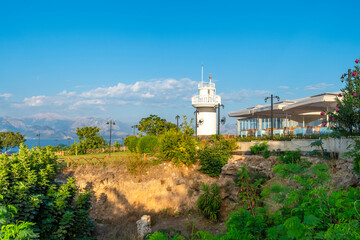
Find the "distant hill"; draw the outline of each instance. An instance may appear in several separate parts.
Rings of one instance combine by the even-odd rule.
[[[101,129],[100,133],[104,138],[108,138],[109,134],[109,126],[105,123],[111,119],[107,119],[92,117],[78,117],[74,118],[66,117],[57,114],[49,113],[41,114],[19,118],[7,117],[0,117],[0,131],[10,131],[19,132],[25,135],[27,139],[35,139],[37,134],[40,133],[42,139],[58,139],[77,138],[76,134],[76,129],[86,126],[97,126]],[[131,134],[131,129],[130,125],[119,121],[115,120],[116,124],[112,128],[112,135],[115,137],[123,137]]]
[[[27,139],[37,139],[36,135],[40,133],[42,139],[58,139],[77,138],[76,134],[76,129],[86,126],[97,126],[101,129],[100,133],[106,140],[109,136],[109,126],[105,123],[110,119],[91,117],[80,117],[72,118],[50,113],[44,114],[36,114],[36,115],[19,118],[7,117],[0,117],[0,132],[5,131],[10,131],[19,132],[25,135]],[[120,138],[132,134],[132,130],[130,125],[122,122],[115,119],[116,124],[112,128],[112,135],[116,138]],[[236,134],[236,125],[233,123],[226,123],[225,125],[221,125],[221,134],[229,134],[233,135]]]

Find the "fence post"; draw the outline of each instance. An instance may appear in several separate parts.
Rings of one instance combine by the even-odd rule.
[[[109,162],[109,157],[110,156],[106,155],[106,162],[107,166]]]
[[[146,154],[144,152],[144,162],[146,159]]]
[[[69,156],[67,159],[66,157],[67,167],[68,169],[69,167],[69,158],[70,160]]]

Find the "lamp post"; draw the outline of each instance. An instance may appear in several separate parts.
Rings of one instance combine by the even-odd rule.
[[[197,139],[197,126],[198,128],[197,115],[198,111],[196,111],[198,110],[194,111],[195,117],[195,136]]]
[[[271,99],[271,140],[273,140],[273,98],[276,98],[278,102],[280,99],[281,98],[277,96],[273,96],[273,95],[272,93],[270,97],[266,97],[265,100],[266,103],[268,99]]]
[[[38,147],[40,147],[40,133],[36,134],[36,135],[38,138]]]
[[[111,120],[106,123],[106,124],[110,126],[110,132],[109,147],[109,157],[111,157],[111,140],[112,126],[115,125],[115,122]]]
[[[218,125],[217,134],[220,135],[220,106],[221,108],[221,105],[224,110],[224,105],[219,103],[217,107],[218,109]]]
[[[175,117],[177,121],[177,133],[179,130],[179,122],[180,116],[178,115]]]
[[[137,126],[138,125],[134,125],[130,127],[133,128],[133,134],[135,137],[135,130]]]
[[[341,78],[341,82],[344,82],[344,77],[347,76],[348,76],[349,80],[349,84],[351,81],[351,69],[348,69],[348,73],[346,74],[347,73],[342,74]]]

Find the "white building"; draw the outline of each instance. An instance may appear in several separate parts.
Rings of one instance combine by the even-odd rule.
[[[216,112],[216,108],[221,105],[221,98],[218,94],[217,96],[216,93],[215,83],[212,82],[212,78],[211,73],[209,77],[209,82],[204,82],[203,80],[198,84],[198,88],[199,94],[192,97],[192,106],[196,108],[196,132],[198,136],[207,136],[216,134],[217,119]]]

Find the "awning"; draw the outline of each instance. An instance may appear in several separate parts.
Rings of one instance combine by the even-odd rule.
[[[308,123],[324,117],[320,113],[323,111],[334,111],[337,103],[336,99],[339,93],[338,91],[333,93],[325,93],[304,98],[293,100],[286,100],[279,102],[273,104],[273,118],[285,118],[296,121],[302,123]],[[243,119],[250,118],[271,118],[271,104],[266,105],[259,105],[245,109],[241,109],[232,113],[228,113],[229,117],[235,117]]]

